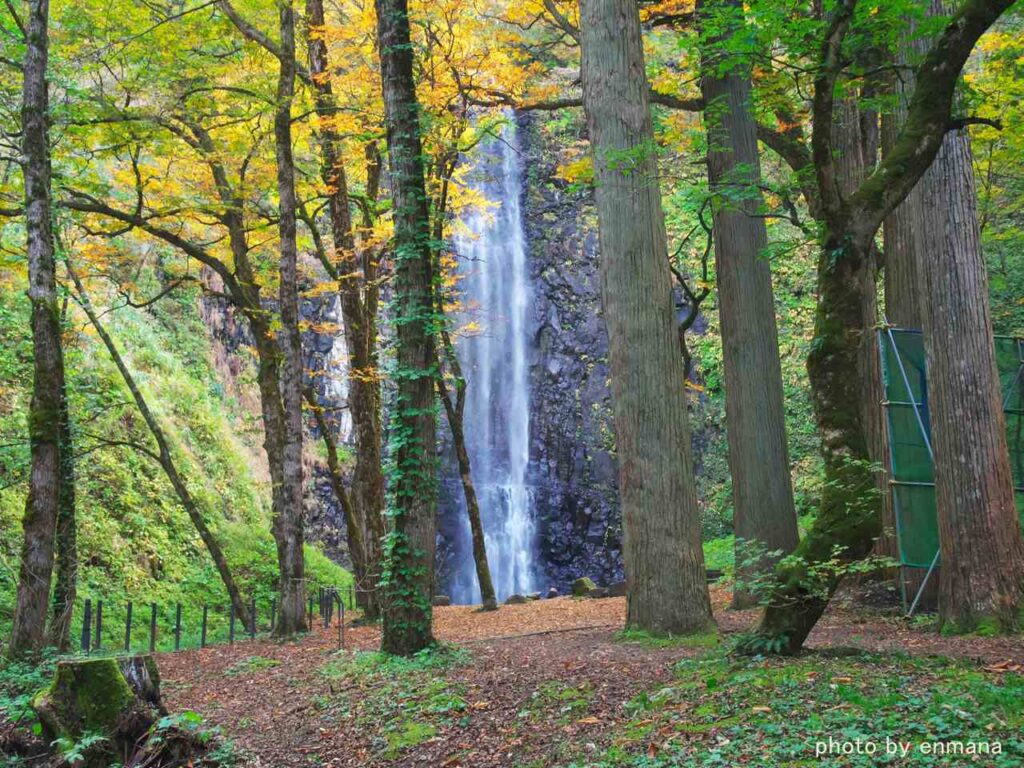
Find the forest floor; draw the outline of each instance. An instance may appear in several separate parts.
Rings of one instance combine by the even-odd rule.
[[[235,743],[245,765],[281,768],[304,766],[502,766],[536,768],[544,766],[867,765],[951,765],[1018,766],[1024,763],[1024,638],[942,637],[926,626],[839,601],[810,637],[808,654],[793,660],[738,659],[727,655],[728,636],[751,627],[757,612],[727,611],[728,592],[715,587],[713,599],[723,640],[671,641],[621,633],[626,600],[556,598],[484,613],[459,606],[435,609],[435,632],[443,648],[411,660],[388,659],[374,652],[380,639],[377,627],[345,627],[346,649],[339,651],[336,626],[288,643],[259,640],[159,656],[165,699],[171,710],[194,709]],[[956,758],[934,757],[938,749],[969,750]],[[983,757],[963,757],[987,749]]]

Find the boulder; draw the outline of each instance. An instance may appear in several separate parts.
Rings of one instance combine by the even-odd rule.
[[[611,585],[608,589],[608,595],[611,597],[625,597],[628,593],[628,587],[626,581],[620,581]]]
[[[606,598],[610,596],[609,589],[602,587],[596,587],[589,591],[586,596],[592,599],[597,599]]]
[[[508,605],[517,605],[524,604],[528,602],[528,598],[526,596],[519,594],[512,594],[506,599],[505,604]]]
[[[573,596],[580,597],[587,597],[591,591],[597,588],[594,582],[588,577],[581,577],[576,579],[572,582],[571,589]]]
[[[451,605],[451,598],[447,595],[439,594],[432,597],[432,605],[436,607],[443,607]]]
[[[541,592],[533,592],[526,595],[527,599],[531,601],[541,600]]]
[[[549,599],[556,598],[560,595],[558,589],[554,587],[550,587],[545,598]]]

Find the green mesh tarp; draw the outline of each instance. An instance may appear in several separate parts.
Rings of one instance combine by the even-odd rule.
[[[934,484],[934,468],[929,446],[931,431],[928,403],[928,387],[922,335],[917,330],[880,330],[880,338],[890,449],[890,468],[893,498],[901,560],[904,565],[927,568],[932,564],[939,547]],[[995,346],[1008,432],[1010,456],[1016,489],[1017,506],[1024,520],[1024,340],[1007,337],[995,337]]]

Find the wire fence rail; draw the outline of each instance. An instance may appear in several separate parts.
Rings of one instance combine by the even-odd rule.
[[[239,618],[230,599],[223,604],[191,604],[179,602],[161,605],[155,602],[114,601],[86,598],[81,603],[81,622],[77,632],[78,650],[81,654],[108,652],[173,652],[235,642],[271,633],[276,625],[278,602],[274,597],[262,602],[252,597],[247,606],[250,620],[246,623]],[[307,622],[310,632],[320,623],[325,629],[337,623],[339,647],[344,647],[344,624],[346,611],[355,609],[354,587],[350,585],[321,587],[308,597]]]

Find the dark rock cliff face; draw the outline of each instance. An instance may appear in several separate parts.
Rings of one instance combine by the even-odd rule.
[[[574,189],[557,174],[566,147],[573,145],[575,127],[564,128],[544,116],[526,116],[520,119],[520,135],[525,167],[524,212],[533,295],[533,311],[528,330],[532,343],[530,390],[530,480],[533,485],[541,565],[551,585],[563,591],[574,578],[588,575],[601,585],[622,579],[621,533],[607,360],[607,338],[601,311],[596,214],[590,191]]]

